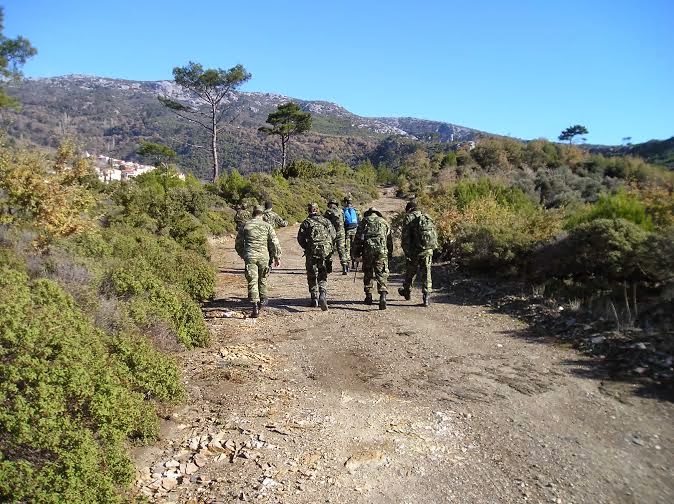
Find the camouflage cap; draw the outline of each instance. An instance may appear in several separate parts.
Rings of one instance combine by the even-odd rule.
[[[333,205],[337,206],[339,205],[338,201],[334,198],[332,198],[328,201],[328,205]]]
[[[313,202],[307,205],[307,209],[309,212],[310,213],[315,213],[319,212],[319,207],[317,203]]]
[[[253,214],[254,216],[263,214],[264,212],[264,207],[257,205],[259,206],[255,206],[253,210]]]
[[[352,203],[352,198],[350,194],[348,194],[343,198],[343,202],[346,203]]]

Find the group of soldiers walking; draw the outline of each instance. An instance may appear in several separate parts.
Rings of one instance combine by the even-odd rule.
[[[340,210],[338,201],[332,199],[328,201],[328,207],[322,215],[316,203],[308,204],[308,216],[300,225],[297,236],[298,243],[304,251],[307,280],[311,307],[320,307],[323,311],[328,310],[327,284],[329,275],[332,271],[333,256],[336,251],[340,262],[342,275],[347,275],[351,268],[356,268],[362,263],[365,305],[374,305],[373,290],[377,287],[379,310],[385,310],[387,306],[389,264],[393,251],[393,241],[390,224],[376,208],[371,207],[362,215],[353,207],[351,198],[347,195]],[[239,205],[235,219],[238,227],[235,249],[245,263],[245,273],[248,285],[248,297],[253,306],[251,317],[258,317],[261,309],[268,303],[267,282],[272,265],[279,267],[281,250],[274,228],[288,224],[272,210],[271,202],[267,202],[264,209],[257,206],[251,215]],[[401,243],[406,262],[404,282],[397,292],[407,300],[411,300],[411,286],[416,275],[420,276],[424,306],[429,306],[432,286],[431,275],[431,263],[433,251],[438,246],[436,229],[432,219],[417,208],[416,201],[412,200],[407,203],[403,222]]]

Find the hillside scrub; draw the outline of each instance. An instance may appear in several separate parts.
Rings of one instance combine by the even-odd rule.
[[[207,257],[206,236],[215,227],[224,231],[229,228],[225,203],[194,179],[180,180],[168,174],[154,173],[139,180],[103,186],[93,177],[90,165],[68,144],[51,157],[25,150],[4,148],[0,151],[0,337],[0,433],[0,500],[35,502],[126,502],[125,490],[133,477],[133,467],[126,453],[128,442],[141,443],[155,439],[158,433],[157,406],[182,400],[184,393],[175,360],[168,352],[209,343],[200,303],[213,297],[216,272]]]
[[[3,264],[0,270],[0,335],[2,354],[0,361],[0,431],[0,500],[43,502],[118,502],[118,486],[130,484],[134,468],[125,453],[125,439],[150,440],[158,435],[158,423],[152,406],[145,397],[169,398],[177,391],[167,389],[164,380],[171,379],[178,389],[175,367],[135,337],[115,338],[96,328],[90,319],[54,281],[45,279],[30,280],[27,274]]]
[[[429,178],[429,168],[422,163],[418,173],[429,183],[417,190],[417,199],[435,217],[443,245],[441,255],[454,261],[460,268],[475,273],[521,278],[536,285],[544,285],[549,294],[590,304],[597,299],[603,299],[614,307],[610,316],[631,323],[643,323],[648,312],[671,313],[673,265],[665,255],[667,240],[674,225],[674,174],[631,157],[607,157],[588,153],[580,148],[537,141],[524,144],[507,140],[494,139],[480,142],[474,150],[462,152],[469,157],[455,167],[450,164],[441,165],[438,174]],[[412,174],[414,167],[407,166],[406,171]],[[634,307],[639,297],[640,310]]]
[[[284,172],[279,171],[272,174],[256,173],[244,176],[234,169],[229,174],[220,176],[213,186],[213,191],[229,204],[243,203],[248,207],[264,204],[265,201],[272,201],[276,212],[291,222],[298,222],[306,218],[307,203],[316,202],[322,208],[326,208],[327,202],[330,198],[342,199],[346,194],[350,194],[357,203],[366,203],[376,196],[378,191],[377,187],[378,171],[368,162],[362,163],[353,168],[339,161],[333,161],[320,165],[302,160],[296,160],[289,164]]]

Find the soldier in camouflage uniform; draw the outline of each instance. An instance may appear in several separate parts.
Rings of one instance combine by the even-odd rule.
[[[253,306],[251,317],[255,318],[259,316],[259,310],[268,303],[267,290],[267,281],[269,274],[269,262],[271,257],[276,267],[280,264],[281,249],[275,233],[271,225],[262,219],[263,209],[257,206],[253,212],[253,217],[241,227],[237,235],[235,243],[235,249],[238,254],[245,262],[245,274],[248,286],[248,297]]]
[[[328,272],[326,266],[326,259],[333,251],[333,245],[336,235],[335,229],[329,220],[320,215],[317,203],[310,203],[308,207],[308,217],[302,222],[298,231],[297,240],[304,251],[306,258],[305,262],[308,286],[311,297],[310,307],[319,307],[324,311],[328,309],[327,302],[327,280]]]
[[[352,260],[351,267],[355,267],[354,254],[352,254],[351,249],[355,238],[358,225],[362,219],[360,212],[352,206],[352,198],[348,194],[343,201],[343,207],[345,234],[345,257]],[[356,218],[350,218],[350,216],[354,216]]]
[[[422,285],[423,305],[427,307],[430,303],[430,296],[432,289],[431,264],[432,264],[433,249],[428,245],[423,245],[418,234],[418,229],[420,218],[425,215],[417,207],[417,201],[413,200],[408,202],[405,209],[406,213],[403,221],[402,228],[401,244],[406,260],[406,271],[402,288],[398,288],[398,293],[407,300],[411,300],[411,289],[414,278],[419,271],[420,280]]]
[[[373,302],[372,293],[374,279],[377,284],[377,290],[380,296],[379,303],[379,310],[386,310],[387,294],[388,262],[393,250],[393,244],[390,226],[377,209],[373,207],[365,212],[363,220],[359,224],[354,242],[354,257],[362,255],[364,279],[365,304],[370,306]]]
[[[345,241],[344,218],[343,214],[336,199],[331,199],[328,203],[328,207],[324,215],[332,224],[336,232],[336,236],[334,246],[338,254],[342,268],[342,275],[347,275],[349,271],[349,257],[345,251]],[[332,272],[332,254],[326,259],[326,265],[328,272]]]
[[[246,207],[242,204],[240,204],[235,207],[236,213],[234,218],[237,229],[237,233],[241,229],[246,222],[252,218],[252,217],[249,211],[244,208]]]
[[[272,210],[272,206],[273,206],[271,201],[266,201],[265,204],[265,211],[264,209],[263,219],[270,224],[275,229],[279,227],[284,227],[288,226],[288,222],[280,217],[277,213]]]

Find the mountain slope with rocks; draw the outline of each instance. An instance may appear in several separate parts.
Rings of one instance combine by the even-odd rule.
[[[205,133],[178,119],[156,99],[161,94],[182,101],[190,97],[172,81],[154,81],[146,82],[77,75],[58,77],[26,80],[11,86],[9,92],[23,103],[21,111],[7,111],[4,118],[11,137],[42,146],[55,147],[65,135],[75,136],[87,150],[117,158],[133,159],[140,142],[144,140],[166,143],[178,152],[182,166],[196,173],[209,173]],[[412,119],[372,118],[361,117],[336,104],[324,101],[308,101],[271,93],[241,92],[233,95],[226,111],[221,142],[225,168],[236,167],[243,171],[272,170],[279,161],[277,140],[258,132],[257,128],[264,124],[268,115],[280,104],[293,100],[313,115],[313,131],[291,146],[293,157],[319,162],[338,159],[351,163],[367,159],[384,138],[393,136],[408,141],[428,138],[431,134],[435,140],[454,141],[473,140],[479,132],[469,128],[438,122]]]

